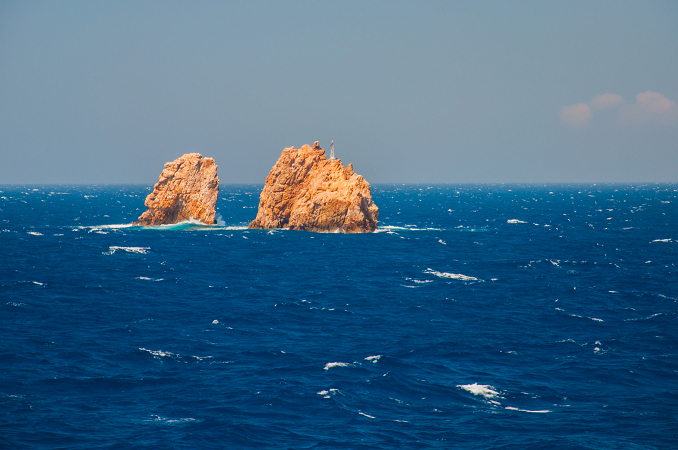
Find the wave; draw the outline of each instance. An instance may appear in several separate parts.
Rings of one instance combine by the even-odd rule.
[[[330,362],[325,365],[324,370],[328,370],[334,367],[353,367],[353,364],[340,362]]]
[[[505,409],[510,410],[518,411],[522,412],[535,413],[549,413],[553,411],[548,410],[529,410],[521,409],[514,407],[507,406]]]
[[[400,230],[403,231],[440,231],[443,229],[437,228],[417,228],[414,226],[406,226],[402,227],[398,226],[379,226],[375,232],[384,231]]]
[[[465,385],[457,385],[457,387],[467,391],[475,395],[481,396],[487,399],[491,399],[500,395],[496,388],[490,385],[480,385],[476,383]]]
[[[322,390],[316,393],[319,395],[322,395],[324,399],[325,398],[331,398],[331,395],[336,395],[339,391],[340,393],[339,389],[333,388],[332,388],[328,390]]]
[[[147,254],[151,247],[132,247],[114,246],[110,246],[108,252],[102,252],[106,255],[111,255],[118,251],[124,251],[130,253]]]
[[[173,424],[178,424],[194,422],[201,422],[201,420],[189,417],[187,418],[171,419],[157,415],[152,415],[150,419],[146,422],[154,422],[175,425]]]
[[[194,356],[189,355],[187,356],[178,354],[170,352],[166,352],[161,350],[151,350],[144,348],[139,348],[139,350],[150,353],[155,359],[168,358],[181,361],[182,360],[193,360],[198,361],[209,360],[215,358],[212,356],[204,356],[206,357]]]
[[[422,272],[427,273],[437,276],[441,278],[446,278],[455,279],[463,281],[483,281],[475,277],[467,276],[462,274],[448,273],[435,271],[429,268]]]
[[[101,225],[90,227],[88,228],[95,228],[110,229],[129,228],[135,226],[131,223],[127,224],[117,224]]]

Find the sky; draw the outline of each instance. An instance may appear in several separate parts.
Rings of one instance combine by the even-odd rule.
[[[155,184],[165,163],[191,151],[215,158],[221,183],[262,183],[284,148],[318,142],[328,151],[334,139],[336,156],[372,183],[463,183],[678,182],[678,2],[674,1],[378,1],[50,1],[0,1],[0,184]]]

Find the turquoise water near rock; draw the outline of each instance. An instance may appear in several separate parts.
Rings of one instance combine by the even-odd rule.
[[[209,449],[213,448],[332,449],[450,448],[469,449],[673,449],[678,436],[678,184],[612,185],[374,185],[372,197],[380,209],[379,232],[353,235],[246,229],[255,216],[261,185],[222,185],[218,205],[219,225],[184,224],[147,228],[130,226],[143,210],[149,186],[0,186],[0,447],[11,449]]]

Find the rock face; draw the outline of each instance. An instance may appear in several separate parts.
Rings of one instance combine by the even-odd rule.
[[[195,219],[207,224],[215,224],[215,205],[218,199],[219,187],[219,179],[217,175],[217,166],[212,158],[204,158],[198,153],[190,153],[184,155],[172,162],[166,163],[153,192],[146,197],[145,204],[149,209],[141,215],[135,225],[148,226],[152,225],[173,224],[191,219]]]
[[[305,145],[298,149],[291,147],[285,149],[266,179],[265,187],[261,193],[257,217],[250,223],[249,228],[261,229],[282,228],[320,232],[343,232],[347,233],[370,232],[377,229],[378,207],[372,202],[369,184],[362,176],[355,174],[351,163],[345,168],[339,159],[327,159],[324,151],[316,141],[313,147]]]

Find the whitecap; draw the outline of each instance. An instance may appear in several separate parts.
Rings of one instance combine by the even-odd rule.
[[[673,240],[671,239],[657,239],[650,242],[664,242],[662,243],[670,242]]]
[[[197,419],[193,418],[187,418],[171,419],[157,415],[152,415],[150,420],[147,421],[152,422],[159,422],[169,424],[177,424],[197,421]]]
[[[161,351],[162,350],[155,351],[144,348],[139,348],[139,350],[145,351],[151,354],[156,357],[161,357],[176,356],[174,353]]]
[[[527,222],[516,219],[511,219],[507,220],[507,223],[514,224],[523,223],[527,223]]]
[[[663,314],[661,313],[656,313],[649,316],[641,318],[624,319],[626,320],[624,321],[630,321],[647,320]]]
[[[125,228],[129,228],[135,226],[131,223],[127,224],[116,224],[100,225],[88,227],[84,227],[87,228],[91,228],[92,230],[103,229],[114,229]]]
[[[444,245],[446,245],[446,243],[441,239],[439,239],[438,242]]]
[[[446,278],[455,279],[463,281],[483,281],[474,277],[468,276],[461,274],[449,273],[434,271],[431,267],[422,272],[427,273],[437,276],[441,278]]]
[[[162,281],[164,280],[163,278],[153,279],[155,278],[143,277],[136,277],[135,279],[143,280],[154,281]]]
[[[510,407],[505,407],[505,409],[523,412],[534,413],[549,413],[553,411],[548,410],[529,410],[521,409],[508,406]]]
[[[151,247],[132,247],[114,246],[110,246],[108,252],[103,252],[103,254],[108,255],[114,254],[117,250],[128,252],[130,253],[147,254]]]
[[[203,357],[199,356],[192,356],[190,355],[186,356],[170,352],[166,352],[161,350],[151,350],[144,348],[139,348],[139,350],[147,352],[154,356],[154,358],[159,359],[163,357],[166,357],[178,360],[187,359],[187,358],[199,361],[208,360],[214,358],[211,356],[207,356]]]
[[[39,236],[43,236],[43,234],[39,232],[27,232],[27,234],[32,235]]]
[[[433,282],[433,280],[425,280],[411,279],[413,278],[406,277],[406,280],[411,281],[418,284],[424,284]]]
[[[383,356],[381,355],[377,355],[373,356],[369,356],[365,358],[366,361],[370,361],[374,363],[378,363],[376,362]]]
[[[350,367],[353,365],[352,364],[340,362],[330,362],[325,365],[324,370],[329,370],[330,368],[337,367]]]
[[[381,226],[380,228],[384,230],[394,230],[415,231],[441,231],[441,229],[437,228],[417,228],[413,225],[408,225],[404,227],[392,226]]]
[[[316,393],[319,395],[322,395],[324,399],[325,398],[331,398],[331,395],[335,395],[339,390],[335,388],[332,388],[328,390],[322,390]]]
[[[494,398],[495,396],[499,396],[499,392],[494,389],[497,389],[490,385],[481,385],[474,383],[475,384],[461,385],[456,386],[471,393],[475,395],[479,395],[484,397],[488,399]]]
[[[367,414],[360,411],[358,411],[359,414],[369,418],[375,419],[375,417]]]

